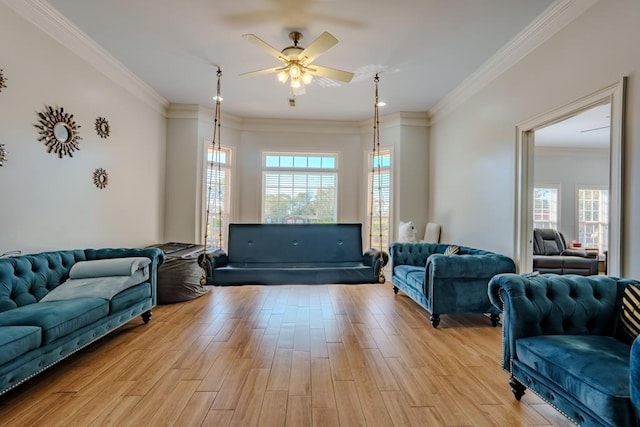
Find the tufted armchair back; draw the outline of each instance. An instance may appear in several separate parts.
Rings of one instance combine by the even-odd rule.
[[[76,262],[81,261],[108,258],[139,256],[146,256],[151,259],[158,258],[158,265],[162,264],[164,257],[162,251],[156,248],[144,249],[97,249],[73,250],[49,252],[5,258],[0,258],[0,312],[5,311],[29,304],[35,303],[42,299],[47,293],[68,279],[70,269]]]
[[[392,242],[389,247],[389,252],[392,262],[392,269],[394,265],[402,265],[425,266],[430,255],[437,254],[443,254],[450,245],[439,243],[408,243]],[[469,247],[460,246],[459,255],[490,255],[493,253]]]
[[[515,343],[518,338],[543,335],[614,335],[617,322],[617,315],[624,286],[628,283],[639,284],[635,281],[605,276],[587,276],[546,274],[528,277],[514,274],[501,274],[493,277],[489,283],[489,298],[494,305],[504,311],[503,321],[504,349],[503,368],[509,369],[511,359],[517,357]]]

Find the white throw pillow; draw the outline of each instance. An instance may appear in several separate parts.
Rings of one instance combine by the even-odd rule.
[[[416,235],[415,227],[412,221],[404,222],[400,221],[398,230],[399,240],[401,242],[406,242],[411,243],[416,242],[415,234]]]

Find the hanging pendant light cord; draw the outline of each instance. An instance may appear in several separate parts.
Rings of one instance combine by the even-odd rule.
[[[217,93],[215,99],[215,105],[214,122],[212,142],[212,154],[215,155],[208,164],[208,182],[206,206],[206,220],[204,234],[203,254],[201,264],[202,272],[200,282],[202,285],[206,285],[207,275],[207,260],[206,255],[208,251],[209,223],[211,204],[211,195],[213,187],[213,175],[214,177],[213,167],[214,161],[217,162],[217,169],[216,190],[218,210],[217,212],[218,218],[218,245],[221,246],[222,242],[222,204],[220,200],[222,195],[221,182],[221,164],[220,160],[221,154],[221,144],[220,140],[221,122],[221,78],[222,72],[218,66],[217,75]]]
[[[379,100],[378,89],[379,77],[377,73],[374,78],[375,86],[374,119],[373,137],[372,158],[371,185],[370,203],[369,246],[373,248],[373,227],[374,205],[374,190],[376,179],[376,172],[378,180],[377,191],[378,201],[377,205],[378,215],[379,262],[378,281],[383,284],[386,281],[383,270],[384,265],[383,254],[382,213],[382,205],[381,170],[380,147],[379,118]]]

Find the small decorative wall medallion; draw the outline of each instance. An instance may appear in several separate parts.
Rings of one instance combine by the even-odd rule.
[[[2,88],[6,88],[6,83],[7,79],[4,75],[3,73],[3,69],[0,69],[0,92],[2,92]]]
[[[49,153],[53,151],[61,159],[65,154],[73,158],[73,151],[79,150],[78,142],[81,138],[78,133],[78,129],[82,126],[76,124],[73,118],[73,114],[65,113],[62,107],[58,109],[49,106],[44,112],[39,112],[38,115],[40,119],[38,124],[33,125],[39,129],[40,137],[37,141],[43,141],[48,148]]]
[[[5,144],[0,144],[0,166],[3,166],[3,163],[7,160],[7,156],[8,152],[5,149]]]
[[[95,124],[95,128],[97,132],[100,137],[105,139],[109,137],[110,133],[110,126],[108,122],[105,118],[99,116],[96,120]]]
[[[93,180],[95,185],[100,189],[104,189],[108,184],[108,174],[104,169],[100,168],[99,168],[94,171],[93,176]]]

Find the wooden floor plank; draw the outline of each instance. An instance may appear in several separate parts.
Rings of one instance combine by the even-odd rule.
[[[193,427],[202,425],[212,404],[217,394],[216,392],[194,392],[178,417],[179,425],[186,427]]]
[[[287,409],[288,393],[287,391],[265,391],[258,422],[258,426],[285,426],[286,422]]]
[[[138,318],[0,398],[0,424],[10,426],[105,426],[152,425],[203,426],[257,425],[266,427],[295,426],[437,426],[460,425],[487,426],[569,426],[570,422],[530,391],[519,402],[514,399],[508,384],[508,375],[500,368],[502,333],[484,315],[444,315],[439,329],[431,326],[428,313],[403,294],[393,295],[391,284],[380,285],[263,286],[211,287],[210,292],[194,300],[154,308],[153,320],[146,326]]]
[[[308,427],[313,425],[312,417],[311,398],[310,396],[288,395],[286,418],[286,426]]]
[[[288,391],[288,395],[294,395],[311,396],[311,354],[308,352],[294,351],[292,355],[291,373]]]

